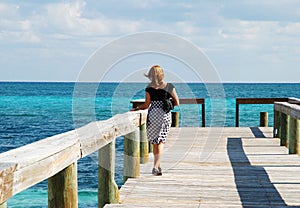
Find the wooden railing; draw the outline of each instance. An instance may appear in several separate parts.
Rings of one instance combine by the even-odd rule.
[[[95,121],[75,130],[50,137],[0,154],[0,208],[8,206],[6,202],[9,198],[22,191],[44,180],[48,179],[48,207],[52,208],[67,207],[78,207],[77,166],[77,160],[78,160],[98,150],[99,158],[98,164],[99,170],[98,193],[98,206],[102,207],[107,203],[118,203],[119,197],[119,191],[114,179],[114,169],[115,139],[124,134],[124,180],[130,177],[136,177],[139,175],[140,155],[142,162],[148,159],[148,142],[145,136],[145,126],[147,111],[138,111],[117,115],[105,121]]]
[[[240,110],[239,106],[242,104],[274,104],[274,102],[298,102],[297,99],[293,98],[236,98],[236,127],[239,127],[239,120]],[[206,126],[205,119],[206,121],[205,104],[205,99],[203,98],[179,98],[180,104],[201,104],[202,108],[202,127]],[[178,112],[174,111],[176,112],[172,112],[172,126],[177,126],[179,115],[178,117]],[[131,103],[133,104],[133,108],[143,104],[145,101],[144,99],[141,99],[137,100],[132,100]],[[261,115],[267,116],[267,114],[263,114]]]
[[[288,98],[236,98],[236,127],[239,127],[239,105],[242,104],[274,104],[274,102],[287,102],[288,100]]]
[[[180,105],[183,104],[196,104],[200,105],[201,103],[202,127],[205,127],[206,123],[205,116],[205,99],[203,98],[180,98],[179,101]],[[174,127],[178,126],[179,120],[179,113],[174,111],[173,113],[172,111],[172,126]],[[137,106],[141,105],[146,101],[143,99],[139,99],[141,100],[132,100],[131,103],[133,104],[133,108],[137,107]]]
[[[295,98],[289,98],[287,102],[275,102],[274,107],[274,137],[279,137],[280,139],[280,143],[282,146],[286,146],[288,149],[290,154],[296,154],[300,155],[300,104],[300,100]]]

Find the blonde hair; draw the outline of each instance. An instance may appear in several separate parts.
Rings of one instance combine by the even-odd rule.
[[[163,83],[164,76],[164,72],[162,68],[158,65],[155,65],[151,67],[147,75],[146,73],[145,75],[148,79],[149,78],[150,81],[149,86],[158,86]]]

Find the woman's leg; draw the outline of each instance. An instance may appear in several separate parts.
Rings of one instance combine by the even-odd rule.
[[[163,151],[164,143],[160,142],[159,144],[153,144],[153,148],[154,160],[154,168],[158,169],[160,166],[161,154],[162,156]]]

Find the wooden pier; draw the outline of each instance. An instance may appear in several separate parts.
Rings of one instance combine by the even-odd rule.
[[[170,134],[162,161],[163,176],[151,176],[152,162],[141,165],[141,174],[139,178],[129,178],[120,191],[120,205],[111,204],[104,207],[228,207],[300,207],[300,157],[296,155],[289,155],[286,147],[280,146],[280,140],[273,137],[273,128],[267,127],[253,128],[241,127],[237,128],[229,127],[225,128],[172,128]]]
[[[300,207],[300,112],[300,99],[289,98],[274,103],[274,127],[205,127],[205,118],[201,127],[182,127],[172,128],[168,138],[162,160],[163,176],[152,176],[151,171],[153,163],[145,133],[145,125],[147,117],[147,110],[119,114],[105,121],[96,121],[74,130],[47,138],[0,154],[0,208],[6,208],[9,198],[22,191],[44,180],[48,180],[48,207],[59,208],[67,207],[74,208],[78,207],[77,164],[78,160],[98,150],[98,207],[248,207]],[[124,177],[125,183],[119,191],[114,180],[115,158],[115,139],[124,135]],[[193,103],[202,105],[202,115],[205,116],[205,101],[197,98]],[[249,104],[247,99],[238,104]],[[190,104],[192,100],[184,100]]]

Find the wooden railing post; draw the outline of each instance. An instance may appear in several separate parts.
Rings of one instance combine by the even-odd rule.
[[[172,122],[171,126],[174,127],[179,127],[179,112],[171,112],[172,116]]]
[[[239,127],[239,104],[236,100],[236,117],[235,115],[236,119],[236,127]]]
[[[296,129],[294,129],[296,144],[296,149],[295,147],[296,151],[296,152],[299,156],[300,154],[300,120],[298,119],[296,119],[296,122],[294,128]]]
[[[290,120],[289,125],[288,144],[289,154],[296,154],[298,150],[297,143],[298,140],[299,142],[299,120],[291,117]]]
[[[280,121],[280,112],[274,109],[274,119],[273,132],[273,136],[274,138],[278,138],[279,133]]]
[[[115,141],[112,141],[112,142],[101,148],[98,152],[98,207],[100,208],[104,207],[105,204],[110,204],[119,203],[119,190],[117,185],[114,179],[115,165]]]
[[[138,128],[134,131],[124,136],[124,181],[125,183],[128,178],[132,178],[139,177],[140,173],[140,135],[139,128]]]
[[[202,105],[201,103],[202,107],[202,127],[205,127],[206,125],[205,112],[205,102],[204,99]]]
[[[152,153],[153,151],[153,146],[149,141],[148,143],[149,153]]]
[[[0,204],[0,208],[7,208],[7,202],[3,202],[5,203]]]
[[[140,129],[140,163],[143,164],[148,162],[149,158],[149,146],[148,142],[149,143],[147,139],[146,129],[146,125],[145,123],[143,124],[139,127]]]
[[[278,123],[279,123],[278,129],[278,133],[277,134],[280,139],[280,145],[283,146],[282,142],[281,141],[282,135],[281,137],[282,133],[282,129],[283,127],[281,121],[282,123],[282,117],[284,114],[283,113],[279,111],[278,121],[279,119]]]
[[[55,175],[48,179],[48,207],[51,208],[77,208],[78,206],[78,193],[77,172],[77,161]]]
[[[281,113],[280,120],[280,145],[283,146],[289,147],[288,146],[289,130],[289,124],[290,116],[285,114],[286,113]]]
[[[268,127],[268,112],[260,112],[260,127]]]

